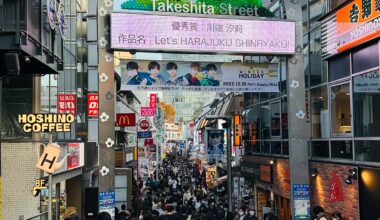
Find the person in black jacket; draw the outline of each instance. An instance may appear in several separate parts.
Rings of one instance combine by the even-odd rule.
[[[245,216],[243,220],[258,220],[258,218],[256,216],[256,212],[254,208],[250,207],[248,210],[248,214]]]

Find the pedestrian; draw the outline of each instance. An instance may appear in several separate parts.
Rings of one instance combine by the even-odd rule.
[[[341,213],[337,211],[336,211],[332,213],[332,220],[342,220],[343,219]]]
[[[112,220],[111,215],[107,212],[100,212],[98,215],[98,216],[97,220]]]
[[[237,214],[234,219],[235,220],[243,220],[245,216],[245,211],[246,211],[245,207],[241,207],[241,209],[240,207]]]
[[[324,209],[320,206],[315,206],[313,209],[313,214],[311,218],[311,220],[317,220],[318,218],[318,216],[319,214],[324,212]]]
[[[252,207],[251,206],[248,210],[248,212],[244,219],[245,220],[258,220],[258,218],[256,216],[256,212],[254,208]]]

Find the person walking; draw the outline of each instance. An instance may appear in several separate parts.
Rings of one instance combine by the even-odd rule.
[[[248,214],[245,216],[243,220],[258,220],[258,218],[256,216],[256,212],[254,208],[252,207],[251,206],[248,210]]]

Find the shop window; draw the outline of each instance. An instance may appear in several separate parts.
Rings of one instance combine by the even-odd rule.
[[[261,128],[260,133],[261,131],[261,138],[264,139],[270,139],[270,120],[269,105],[262,105],[261,108]]]
[[[332,87],[331,88],[331,124],[332,134],[338,136],[347,136],[351,134],[351,121],[350,98],[350,88],[349,83],[344,83],[346,84],[342,84]]]
[[[354,135],[357,137],[367,137],[380,136],[380,117],[377,115],[380,111],[380,77],[379,70],[370,72],[354,77],[353,82],[353,93],[354,131]]]
[[[282,144],[282,155],[289,155],[289,143],[287,141],[283,141]]]
[[[347,140],[348,141],[332,141],[331,144],[331,156],[332,158],[351,159],[353,158],[352,142]]]
[[[259,153],[260,151],[260,146],[261,142],[259,141],[252,141],[251,144],[252,148],[252,152]]]
[[[321,87],[315,88],[310,90],[311,112],[311,121],[312,127],[311,129],[312,133],[311,137],[314,138],[325,138],[329,137],[329,125],[328,110],[327,93],[327,89],[326,85]]]
[[[329,158],[329,142],[327,141],[312,141],[311,144],[311,156],[314,157],[318,157]]]
[[[260,152],[266,154],[270,154],[270,142],[268,141],[263,141],[262,143]]]
[[[274,102],[276,103],[271,103],[271,136],[274,137],[280,136],[280,126],[281,122],[280,111],[280,102]]]
[[[346,77],[350,75],[350,58],[349,54],[345,54],[332,59],[328,62],[329,81],[333,81],[341,78]]]
[[[362,71],[379,66],[379,51],[378,42],[364,48],[358,50],[352,53],[352,63],[353,73],[361,72]]]
[[[355,141],[355,160],[360,161],[376,162],[380,162],[380,156],[379,158],[380,152],[380,141],[373,141],[367,140],[365,141]]]
[[[279,141],[274,141],[276,142],[271,142],[271,154],[273,154],[280,155],[281,153],[281,142]]]

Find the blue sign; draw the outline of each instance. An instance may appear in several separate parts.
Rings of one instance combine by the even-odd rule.
[[[295,214],[295,219],[310,219],[310,192],[309,185],[307,184],[293,184],[293,195]]]
[[[99,212],[108,212],[111,216],[113,220],[115,219],[115,192],[100,192],[99,195]]]
[[[137,132],[137,137],[140,138],[152,138],[152,132],[150,131],[140,131],[142,132]]]

